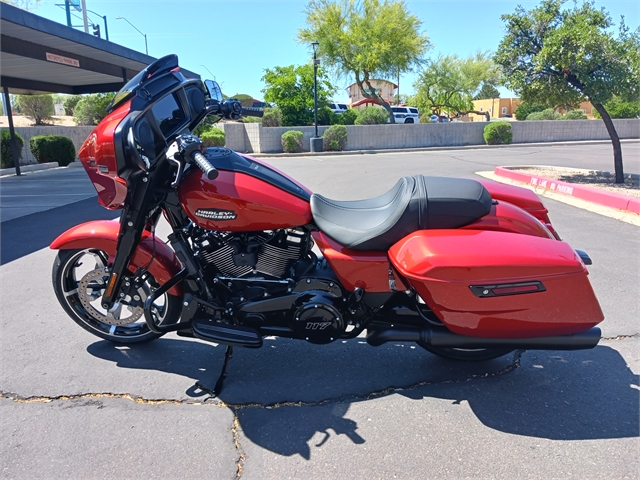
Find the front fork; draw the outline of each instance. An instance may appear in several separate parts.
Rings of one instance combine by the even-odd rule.
[[[109,278],[106,290],[102,300],[102,307],[109,311],[123,294],[121,290],[124,282],[129,282],[128,278],[130,273],[128,268],[132,257],[136,251],[145,228],[154,229],[159,217],[159,211],[148,217],[149,207],[152,203],[154,194],[157,186],[153,180],[154,176],[141,172],[131,176],[128,180],[134,184],[130,199],[126,202],[126,206],[120,217],[120,227],[115,257],[109,272]]]

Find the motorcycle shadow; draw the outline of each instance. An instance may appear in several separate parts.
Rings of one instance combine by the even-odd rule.
[[[358,422],[345,417],[352,404],[392,395],[414,400],[438,399],[456,404],[466,401],[478,419],[488,427],[506,433],[550,439],[575,440],[637,437],[640,429],[637,407],[639,403],[638,380],[620,354],[612,348],[600,346],[593,350],[570,352],[532,351],[516,352],[488,362],[464,363],[444,360],[410,344],[387,344],[373,349],[360,338],[321,346],[284,339],[266,339],[263,349],[235,349],[224,387],[219,396],[237,415],[244,436],[256,445],[285,456],[298,454],[310,459],[310,442],[318,448],[328,441],[332,431],[337,435],[345,435],[356,445],[367,441],[357,433]],[[194,382],[184,391],[187,398],[205,397],[216,381],[224,354],[224,347],[174,338],[165,337],[149,344],[131,347],[125,356],[109,342],[97,342],[88,347],[89,354],[115,362],[121,368],[154,370],[179,376]],[[367,416],[375,415],[377,410],[368,411]]]

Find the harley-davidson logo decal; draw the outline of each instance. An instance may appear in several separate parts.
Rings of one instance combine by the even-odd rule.
[[[195,215],[204,218],[214,220],[234,220],[238,217],[235,211],[218,209],[198,209],[195,213]]]

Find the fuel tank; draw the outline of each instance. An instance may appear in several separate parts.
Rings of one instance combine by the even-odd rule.
[[[244,156],[225,148],[207,148],[204,155],[219,171],[219,176],[211,181],[197,168],[193,168],[182,181],[178,189],[178,194],[182,207],[192,221],[201,227],[207,229],[239,232],[244,231],[269,230],[300,226],[310,223],[312,219],[309,201],[311,192],[307,189],[282,173],[264,163],[250,157]]]

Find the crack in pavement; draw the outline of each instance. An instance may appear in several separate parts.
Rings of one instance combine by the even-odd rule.
[[[499,371],[474,374],[459,380],[445,380],[437,382],[422,381],[406,386],[391,386],[381,390],[377,390],[364,394],[358,394],[333,397],[311,402],[291,400],[269,404],[256,403],[234,404],[225,402],[212,396],[202,400],[180,399],[150,399],[128,393],[120,394],[107,392],[52,396],[22,396],[16,393],[0,390],[0,398],[6,398],[18,403],[49,403],[57,401],[67,401],[102,398],[119,399],[125,400],[140,404],[155,405],[169,404],[178,405],[201,405],[214,406],[220,408],[229,408],[235,411],[250,408],[259,408],[272,409],[284,407],[290,407],[321,406],[333,403],[360,401],[364,401],[390,394],[399,391],[410,391],[426,386],[434,385],[453,384],[471,380],[498,376],[506,374],[514,370],[520,366],[521,355],[527,350],[518,350],[512,363]],[[218,400],[213,403],[209,400]]]
[[[182,399],[151,399],[127,393],[122,394],[110,393],[89,393],[69,395],[49,396],[22,396],[16,393],[0,391],[0,398],[5,398],[18,403],[49,403],[58,401],[65,402],[77,400],[102,398],[126,400],[139,404],[152,405],[198,405],[211,406],[217,408],[230,408],[233,412],[233,420],[231,431],[233,440],[237,454],[235,479],[241,479],[243,472],[244,464],[247,458],[240,441],[240,434],[241,428],[239,414],[241,410],[253,408],[274,409],[286,407],[314,407],[337,403],[365,401],[389,395],[396,392],[416,390],[422,387],[460,383],[468,381],[505,375],[520,367],[522,356],[527,350],[515,350],[513,361],[505,367],[498,371],[473,374],[457,380],[427,381],[421,381],[405,386],[391,386],[380,390],[376,390],[363,394],[354,394],[327,398],[315,401],[285,401],[268,404],[260,403],[254,403],[234,404],[225,402],[213,396],[200,400]],[[638,338],[640,334],[614,336],[601,339],[611,341]]]
[[[613,341],[620,340],[638,338],[640,337],[640,333],[635,333],[637,334],[619,335],[615,337],[602,337],[601,340]]]

